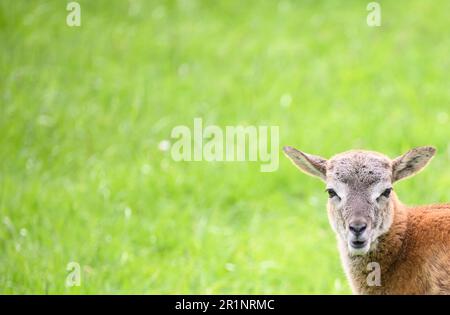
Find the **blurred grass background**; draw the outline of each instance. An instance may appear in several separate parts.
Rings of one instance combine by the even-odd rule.
[[[194,117],[202,117],[205,125],[280,125],[280,145],[293,145],[302,150],[327,157],[352,148],[378,150],[394,158],[413,146],[429,144],[438,147],[438,155],[425,172],[396,186],[400,198],[407,204],[449,201],[450,167],[449,115],[450,111],[450,72],[449,1],[381,1],[382,27],[370,28],[366,23],[368,1],[138,1],[81,0],[81,27],[66,26],[66,1],[0,0],[0,98],[0,293],[264,293],[273,294],[327,293],[350,294],[340,263],[334,236],[327,221],[323,183],[299,173],[281,154],[279,171],[261,174],[258,163],[173,162],[168,151],[158,149],[159,142],[170,139],[171,128],[180,124],[192,126]],[[81,287],[65,287],[67,263],[77,261],[82,267]]]

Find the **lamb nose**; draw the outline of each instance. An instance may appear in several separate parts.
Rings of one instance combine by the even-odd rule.
[[[357,236],[363,233],[367,227],[367,224],[362,222],[354,222],[356,223],[351,223],[349,226],[350,231]]]

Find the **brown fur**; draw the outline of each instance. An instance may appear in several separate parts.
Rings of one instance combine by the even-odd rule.
[[[388,232],[379,238],[376,250],[365,256],[348,256],[345,246],[340,246],[342,259],[353,290],[356,294],[450,294],[450,204],[425,206],[409,208],[404,206],[394,195],[391,202],[394,209],[394,221]],[[381,269],[381,286],[367,286],[367,278],[372,270],[367,270],[367,265],[371,262],[379,262]]]

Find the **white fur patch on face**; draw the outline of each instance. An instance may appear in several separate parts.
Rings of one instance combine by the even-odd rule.
[[[327,180],[327,189],[331,189],[335,190],[335,191],[341,200],[339,200],[345,202],[347,197],[348,188],[346,184],[338,180],[333,179],[335,178],[331,178]]]
[[[377,200],[381,195],[387,188],[391,188],[392,186],[391,182],[385,179],[383,180],[381,180],[370,187],[371,193],[370,191],[371,201],[373,202],[377,201]]]

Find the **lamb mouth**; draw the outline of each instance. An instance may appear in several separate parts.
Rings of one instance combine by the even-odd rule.
[[[367,241],[355,240],[350,242],[351,247],[353,247],[355,249],[360,249],[365,247],[367,243]]]

